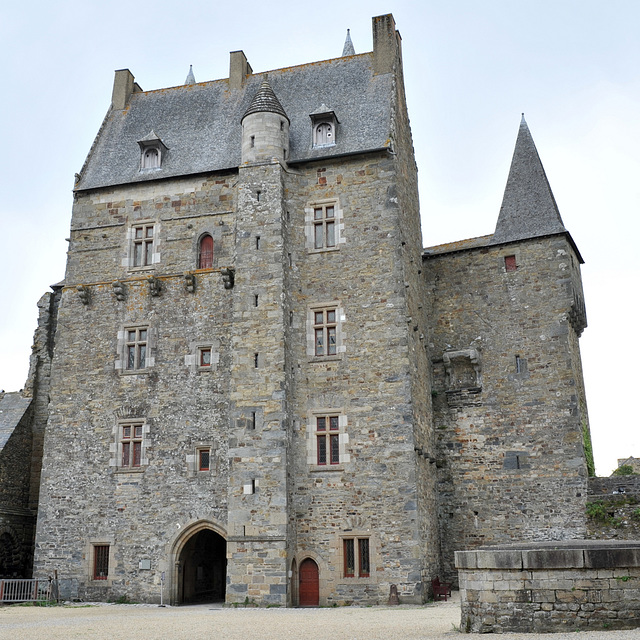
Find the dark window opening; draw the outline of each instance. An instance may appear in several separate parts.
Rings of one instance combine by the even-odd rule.
[[[93,579],[96,580],[107,580],[109,565],[109,545],[96,545],[94,548],[94,556]]]
[[[210,449],[200,449],[198,453],[198,465],[199,471],[210,471]]]

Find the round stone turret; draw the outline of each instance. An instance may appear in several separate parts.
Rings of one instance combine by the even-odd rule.
[[[268,161],[275,159],[285,162],[288,158],[289,152],[289,119],[267,80],[265,78],[242,119],[242,162],[247,163]]]

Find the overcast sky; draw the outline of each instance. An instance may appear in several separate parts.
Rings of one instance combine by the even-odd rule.
[[[639,310],[640,106],[640,2],[634,0],[517,0],[325,1],[321,3],[174,1],[137,2],[133,0],[33,2],[6,5],[0,23],[0,49],[4,76],[0,116],[0,389],[19,390],[25,383],[39,297],[64,275],[74,173],[79,171],[110,103],[114,69],[129,68],[144,90],[183,84],[191,63],[198,82],[228,77],[229,52],[242,48],[256,72],[340,56],[348,27],[357,53],[372,50],[371,16],[392,12],[402,37],[406,88],[420,180],[424,246],[492,233],[497,219],[520,119],[524,112],[565,223],[585,259],[583,274],[589,326],[580,340],[598,474],[609,475],[619,457],[640,456],[640,411],[629,403],[635,393],[639,354],[635,328]]]

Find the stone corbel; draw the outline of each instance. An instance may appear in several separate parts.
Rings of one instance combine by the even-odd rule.
[[[83,305],[87,306],[90,302],[90,290],[87,286],[83,285],[78,285],[77,288],[78,295]]]
[[[113,291],[118,301],[123,301],[125,298],[125,286],[121,281],[115,280],[112,284]]]
[[[224,287],[225,289],[229,290],[234,287],[235,273],[235,269],[231,267],[221,269],[221,273],[223,281]]]
[[[185,284],[185,288],[187,292],[191,293],[195,293],[196,284],[196,280],[194,274],[190,272],[185,272],[184,274]]]
[[[454,351],[448,351],[443,353],[443,360],[446,376],[446,384],[447,390],[454,390],[459,389],[481,387],[481,354],[476,348],[470,348]],[[471,365],[475,376],[475,380],[473,384],[458,384],[459,372],[469,369]]]
[[[154,276],[149,276],[147,279],[148,286],[149,288],[149,292],[152,297],[157,297],[161,295],[162,285],[160,280]]]

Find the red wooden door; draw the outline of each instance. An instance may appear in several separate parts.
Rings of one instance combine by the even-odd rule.
[[[317,564],[311,559],[307,558],[301,564],[299,570],[299,606],[319,606],[319,572]]]

